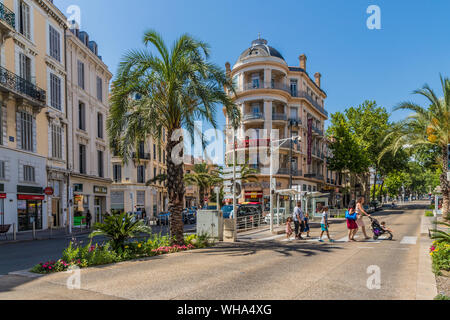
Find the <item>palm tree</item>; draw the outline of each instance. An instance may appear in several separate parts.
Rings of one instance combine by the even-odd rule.
[[[427,85],[420,89],[414,91],[414,94],[418,94],[427,98],[430,102],[430,106],[425,108],[411,102],[404,102],[399,104],[394,110],[411,110],[415,112],[404,120],[397,123],[386,137],[386,141],[392,138],[391,143],[382,151],[380,158],[387,152],[392,151],[396,152],[402,149],[417,150],[422,147],[437,147],[440,158],[439,161],[442,166],[442,174],[440,177],[440,182],[443,198],[443,216],[450,219],[449,204],[450,206],[449,190],[449,183],[447,180],[447,173],[448,169],[447,162],[447,146],[450,140],[450,118],[450,79],[441,77],[441,82],[443,93],[443,98],[438,98],[434,91]]]
[[[137,149],[139,142],[150,136],[160,143],[167,136],[167,142],[165,146],[167,158],[167,186],[169,202],[171,233],[175,237],[174,243],[183,244],[183,228],[182,215],[185,186],[183,178],[183,136],[180,129],[186,129],[192,136],[196,129],[194,122],[201,119],[213,127],[217,127],[215,117],[217,104],[222,105],[233,126],[237,127],[240,121],[240,112],[223,88],[233,90],[232,82],[220,68],[209,62],[209,46],[205,43],[197,40],[186,34],[177,39],[170,50],[157,32],[151,30],[145,33],[143,40],[146,48],[141,50],[131,50],[123,58],[119,66],[117,75],[112,85],[110,114],[108,119],[107,128],[110,139],[110,145],[126,163],[132,151]],[[154,54],[148,49],[150,45],[156,49]]]
[[[106,217],[104,223],[98,223],[94,226],[95,230],[89,235],[90,239],[96,236],[106,236],[111,240],[112,244],[112,248],[117,251],[119,249],[123,250],[126,240],[137,236],[142,233],[151,234],[151,228],[144,224],[143,220],[136,220],[133,214],[122,213],[118,215],[114,215]]]
[[[189,185],[194,185],[198,187],[199,191],[199,203],[202,203],[206,192],[210,193],[211,187],[216,185],[222,181],[218,174],[216,170],[210,170],[210,169],[206,162],[202,162],[194,165],[193,171],[191,173],[185,174],[184,179],[185,183]]]

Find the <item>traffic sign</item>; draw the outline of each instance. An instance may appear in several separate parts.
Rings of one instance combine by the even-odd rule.
[[[234,178],[234,174],[232,173],[226,173],[228,174],[223,174],[221,177],[222,179],[227,180],[232,180]],[[241,178],[241,174],[240,172],[236,172],[236,179],[240,179]]]
[[[225,174],[229,173],[233,173],[233,167],[227,167],[223,169],[223,173]],[[241,166],[236,166],[236,172],[240,172],[242,170]]]

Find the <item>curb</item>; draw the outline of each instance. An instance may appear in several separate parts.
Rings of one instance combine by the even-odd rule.
[[[427,217],[422,217],[420,229],[421,235],[419,238],[420,245],[419,246],[419,256],[417,277],[416,290],[416,300],[434,300],[438,293],[437,290],[436,278],[432,270],[432,260],[429,254],[429,249],[433,241],[429,237],[429,227],[431,224],[431,219]]]
[[[30,278],[39,278],[44,276],[45,275],[33,273],[28,270],[21,270],[19,271],[9,272],[8,275],[19,276]]]

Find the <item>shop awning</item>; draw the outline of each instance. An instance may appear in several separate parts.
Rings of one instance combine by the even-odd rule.
[[[18,200],[45,200],[45,196],[43,195],[34,195],[18,194],[17,197]]]

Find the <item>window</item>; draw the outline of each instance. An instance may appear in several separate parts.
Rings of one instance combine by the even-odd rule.
[[[158,161],[161,162],[161,158],[162,152],[161,151],[161,147],[159,147],[158,154]]]
[[[296,97],[297,97],[297,90],[298,92],[297,86],[297,82],[298,84],[297,80],[290,80],[290,88],[291,96]]]
[[[142,165],[141,165],[137,167],[137,183],[145,183],[145,167]]]
[[[99,113],[97,115],[97,130],[98,128],[97,136],[98,138],[103,139],[103,114]]]
[[[61,86],[61,79],[57,76],[51,73],[50,76],[50,105],[54,108],[60,110],[61,110],[62,101]]]
[[[30,18],[30,8],[25,2],[21,1],[20,0],[19,7],[19,32],[26,37],[26,38],[31,39]]]
[[[252,76],[252,88],[258,88],[260,87],[260,83],[259,74],[255,74],[253,75]]]
[[[30,114],[26,112],[20,112],[21,132],[21,146],[22,150],[31,151],[33,151],[34,144],[33,137],[33,116]]]
[[[85,113],[86,111],[85,104],[81,102],[79,102],[78,119],[79,117],[79,129],[84,131],[85,129],[86,131]]]
[[[254,115],[259,115],[261,113],[260,104],[258,103],[252,103],[252,111]]]
[[[139,152],[139,158],[144,158],[145,154],[145,143],[144,141],[140,141],[138,150]]]
[[[294,107],[291,107],[290,110],[290,120],[294,120],[297,121],[298,117],[298,109]]]
[[[103,100],[103,95],[102,80],[101,78],[97,76],[97,99],[102,102]]]
[[[25,165],[23,167],[23,178],[25,182],[35,182],[35,168],[31,166]]]
[[[156,178],[157,174],[156,168],[153,168],[153,178]]]
[[[0,179],[4,180],[5,178],[5,161],[0,161]]]
[[[153,159],[156,160],[156,146],[157,145],[153,144]]]
[[[100,177],[104,177],[104,166],[103,155],[103,151],[98,150],[97,152],[98,156],[98,176]]]
[[[82,88],[83,89],[85,89],[85,74],[84,63],[83,63],[80,61],[78,61],[78,86]]]
[[[122,166],[117,164],[114,164],[113,167],[113,176],[114,182],[119,183],[122,181]]]
[[[81,174],[86,174],[87,170],[86,169],[86,146],[82,144],[79,144],[79,170]]]
[[[31,60],[29,57],[22,53],[19,53],[19,76],[23,79],[27,81],[31,81]]]
[[[62,153],[63,155],[62,148],[62,130],[61,126],[56,125],[52,124],[51,127],[52,148],[52,156],[53,158],[62,159]]]
[[[57,60],[57,61],[61,61],[60,48],[60,35],[58,31],[54,28],[51,26],[49,26],[49,46],[50,56]]]

